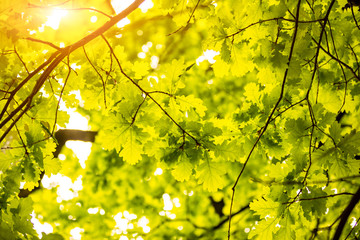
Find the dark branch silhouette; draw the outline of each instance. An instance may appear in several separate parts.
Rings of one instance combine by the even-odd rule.
[[[334,235],[333,240],[337,240],[340,239],[341,234],[349,216],[352,211],[360,200],[360,186],[359,188],[355,194],[352,198],[349,203],[345,209],[342,213],[340,218],[340,222],[338,226]]]

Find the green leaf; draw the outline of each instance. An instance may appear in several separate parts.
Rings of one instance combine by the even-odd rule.
[[[10,151],[6,151],[4,152],[0,151],[0,169],[3,173],[4,172],[14,163],[19,160],[19,158],[15,156],[12,155]]]
[[[41,239],[44,240],[64,240],[64,237],[62,235],[55,233],[51,233],[49,234],[43,233],[43,235]]]
[[[347,154],[350,154],[352,157],[360,152],[360,147],[359,149],[360,143],[360,133],[358,132],[355,129],[348,133],[342,138],[338,144],[338,147]]]
[[[120,152],[119,156],[123,157],[125,161],[129,163],[130,164],[135,164],[140,161],[142,157],[141,158],[142,149],[142,145],[139,144],[131,133],[129,135],[129,140],[123,145],[123,149]]]
[[[202,100],[194,97],[195,96],[190,95],[188,96],[178,96],[177,95],[176,100],[179,104],[181,110],[185,112],[194,110],[198,113],[200,117],[204,117],[207,109],[203,104]]]
[[[184,181],[188,181],[192,173],[193,167],[185,153],[182,153],[179,157],[179,162],[171,172],[175,179],[182,182]]]
[[[216,145],[214,152],[215,156],[220,159],[222,160],[229,161],[240,161],[242,156],[244,155],[242,147],[234,140],[234,141],[227,142],[229,141],[225,141],[221,144]]]
[[[338,142],[340,140],[341,136],[342,128],[341,130],[341,125],[337,122],[335,121],[331,126],[329,130],[330,134],[330,136],[336,141],[334,142]]]
[[[45,173],[48,177],[49,176],[52,174],[57,174],[61,169],[61,163],[58,158],[46,158],[44,161],[44,167]]]
[[[225,62],[229,62],[231,57],[231,50],[230,52],[229,48],[226,43],[226,40],[224,40],[222,44],[221,51],[221,59]]]
[[[250,203],[250,209],[254,211],[256,215],[258,215],[262,218],[264,218],[269,215],[269,216],[273,217],[277,217],[279,208],[281,206],[280,203],[272,201],[271,199],[266,200],[262,198],[260,199],[254,200],[254,201]]]
[[[327,198],[320,198],[327,195],[321,188],[315,187],[306,187],[300,196],[300,204],[304,212],[304,216],[310,221],[312,218],[312,216],[316,217],[320,217],[321,215],[325,214],[327,207],[326,202],[327,204]]]
[[[224,239],[229,231],[232,239],[330,239],[334,231],[322,231],[337,222],[351,196],[342,193],[356,193],[360,163],[360,90],[359,71],[360,61],[359,33],[350,10],[341,11],[347,1],[270,1],[156,0],[148,1],[136,0],[130,9],[115,16],[111,2],[119,13],[118,5],[126,1],[88,0],[3,0],[0,9],[0,240],[38,239],[31,218],[36,218],[43,224],[49,224],[55,229],[53,234],[43,234],[42,239],[68,239],[80,235],[85,239],[105,239],[134,238],[144,235],[148,239]],[[54,135],[59,129],[72,127],[92,130],[60,137],[57,145]],[[50,189],[31,191],[38,186],[42,172],[50,176]],[[94,130],[97,134],[91,148],[73,147],[75,143],[66,140],[93,141]],[[359,236],[360,230],[347,224],[343,231],[350,234],[348,238]],[[74,110],[86,118],[78,126],[73,115]],[[20,187],[30,190],[28,198],[19,197]],[[224,218],[233,213],[231,226],[224,226]],[[57,160],[53,154],[65,143]],[[328,21],[318,22],[330,12]],[[359,217],[359,210],[354,208],[353,215]],[[335,188],[340,194],[332,195]]]
[[[249,101],[256,104],[260,104],[259,100],[260,98],[261,92],[259,90],[259,86],[255,83],[248,83],[245,87],[244,89],[245,91],[244,95],[248,101]]]
[[[205,153],[205,159],[207,160],[196,168],[196,178],[198,179],[198,183],[203,185],[204,189],[209,191],[210,192],[214,192],[218,190],[223,188],[225,183],[224,179],[224,175],[226,172],[226,167],[225,163],[211,162],[207,153]]]
[[[278,221],[276,218],[272,217],[267,217],[266,219],[262,220],[256,225],[255,224],[255,229],[251,230],[249,234],[249,237],[250,239],[254,237],[255,236],[257,236],[257,239],[267,239],[272,240],[273,238],[273,234],[275,234],[279,229],[279,227],[277,227],[278,223]]]
[[[285,210],[285,212],[282,217],[279,223],[280,226],[278,231],[276,232],[275,239],[296,239],[298,236],[295,235],[294,224],[295,226],[295,219],[294,217],[289,210]]]

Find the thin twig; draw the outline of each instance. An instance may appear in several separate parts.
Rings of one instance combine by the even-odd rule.
[[[349,180],[356,179],[360,178],[360,175],[352,175],[354,176],[349,176],[336,179],[329,179],[325,181],[309,181],[306,183],[311,184],[324,184],[342,182],[348,182]],[[275,185],[273,184],[280,185],[303,185],[303,182],[297,181],[290,181],[280,182],[273,180],[267,181],[260,179],[254,178],[250,179],[255,182],[270,185]]]
[[[0,120],[2,119],[9,105],[13,99],[15,95],[28,81],[42,70],[48,65],[58,56],[60,52],[56,52],[52,54],[49,59],[42,64],[36,69],[27,76],[15,89],[11,91],[11,93],[0,114]],[[16,115],[16,114],[26,103],[19,109],[17,107],[13,112],[9,114],[8,118],[0,123],[0,128],[2,128],[12,117]]]
[[[15,47],[14,45],[14,51],[17,56],[18,57],[20,61],[23,65],[27,73],[27,74],[31,74],[30,73],[25,63],[20,56]]]
[[[102,86],[104,94],[104,105],[106,109],[106,92],[105,83],[102,76],[99,72],[96,67],[92,62],[89,57],[86,51],[84,46],[83,45],[83,50],[86,58],[92,67],[100,78],[101,82],[102,82]],[[102,35],[101,35],[102,37],[104,36]]]
[[[352,15],[356,26],[360,31],[360,27],[355,16],[353,9],[353,5],[351,3],[351,9]]]
[[[344,195],[348,196],[352,196],[355,194],[353,193],[344,192],[342,193],[334,194],[322,196],[310,198],[298,198],[298,196],[295,198],[296,200],[289,202],[283,202],[282,204],[286,205],[291,204],[293,204],[295,202],[308,201],[320,199],[324,199],[332,197],[342,196]]]
[[[320,34],[318,44],[317,42],[317,47],[315,55],[314,64],[314,68],[310,83],[306,94],[306,100],[308,105],[310,117],[312,122],[312,126],[309,145],[309,165],[306,171],[305,176],[303,182],[305,183],[312,164],[312,145],[313,133],[316,122],[315,116],[313,112],[312,106],[310,102],[310,98],[309,98],[312,87],[313,82],[318,68],[318,60],[320,49],[324,49],[321,45],[322,39],[325,32],[325,28],[332,8],[336,0],[332,0],[324,18],[324,22],[322,26]]]
[[[287,19],[283,17],[275,17],[277,18],[266,19],[258,21],[259,22],[252,23],[245,27],[240,29],[233,33],[226,36],[225,37],[225,38],[229,38],[233,37],[238,34],[255,25],[261,24],[267,22],[273,21],[277,21],[281,20],[286,21],[297,23],[311,23],[320,22],[324,21],[324,19],[320,19],[307,21],[303,21],[296,19]]]
[[[61,8],[61,10],[68,11],[78,11],[85,10],[97,12],[111,19],[112,17],[104,12],[94,8]],[[70,0],[60,4],[48,6],[40,6],[33,4],[28,4],[29,8],[33,8],[50,9],[56,9],[57,6],[60,6],[65,4],[65,3],[70,1]]]
[[[54,135],[54,133],[56,126],[57,122],[58,112],[60,105],[60,101],[61,103],[63,93],[66,86],[71,73],[71,71],[69,55],[68,54],[67,59],[68,72],[64,82],[64,84],[61,90],[59,97],[58,102],[55,113],[55,117],[53,126],[52,130],[51,135]]]
[[[359,217],[356,222],[354,227],[352,227],[345,239],[345,240],[348,239],[348,238],[355,228],[355,226],[358,226],[360,219],[360,217]]]
[[[189,24],[195,12],[195,11],[198,7],[201,0],[198,0],[196,5],[192,11],[190,16],[188,20],[185,25],[186,26],[182,26],[173,32],[167,35],[168,36],[172,35],[178,32],[182,29],[186,28]]]
[[[103,35],[103,38],[107,44],[115,59],[117,63],[122,74],[134,85],[143,93],[151,99],[160,109],[180,130],[192,139],[193,139],[197,146],[202,146],[198,140],[192,135],[188,132],[174,120],[170,114],[158,103],[153,97],[138,84],[128,75],[125,73],[118,58],[115,53],[112,47],[106,38]]]
[[[339,59],[333,55],[328,51],[325,49],[320,45],[320,41],[316,41],[314,38],[312,39],[317,45],[318,43],[319,48],[334,60],[341,64],[346,68],[353,74],[356,79],[360,81],[360,77],[356,74],[352,67],[351,67],[347,64]]]
[[[56,50],[61,51],[61,48],[53,44],[53,43],[41,40],[32,38],[31,37],[27,37],[24,39],[29,40],[35,42],[41,43],[49,46],[56,49]]]
[[[132,116],[132,121],[130,125],[133,125],[136,119],[136,117],[141,107],[144,103],[146,99],[146,97],[149,95],[145,95],[145,98],[144,96],[142,101],[138,106],[133,117]]]
[[[265,132],[271,121],[274,114],[282,99],[284,94],[285,86],[289,68],[293,53],[297,34],[298,28],[298,23],[300,12],[300,8],[301,0],[299,0],[297,6],[297,11],[295,19],[295,27],[293,37],[289,54],[288,59],[288,66],[286,70],[285,71],[281,87],[281,90],[280,95],[277,101],[268,117],[266,122],[259,135],[252,147],[250,151],[236,180],[232,188],[232,194],[230,206],[229,224],[228,231],[228,239],[230,240],[231,232],[231,215],[233,203],[234,203],[235,189],[238,183],[240,178],[244,171],[246,166],[249,161],[250,158],[258,143]]]

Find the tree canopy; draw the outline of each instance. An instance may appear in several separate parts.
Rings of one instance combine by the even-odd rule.
[[[132,1],[84,0],[4,0],[0,8],[0,239],[136,239],[359,239],[360,230],[360,128],[360,12],[358,0],[296,0],[247,1],[243,0],[139,0]],[[64,144],[69,140],[91,142],[91,153],[82,165],[75,153]],[[87,130],[66,129],[70,114],[69,109],[74,109],[89,120]],[[66,179],[71,186],[64,190],[57,179]],[[47,231],[39,229],[38,225],[47,226]],[[66,190],[68,198],[60,194]]]

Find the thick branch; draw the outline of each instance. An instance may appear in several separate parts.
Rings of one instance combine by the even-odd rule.
[[[341,215],[340,222],[338,226],[334,235],[333,240],[337,240],[340,239],[341,234],[344,227],[350,214],[360,200],[360,186],[359,188],[355,194],[352,198],[348,205],[345,209]]]
[[[68,129],[61,129],[55,133],[55,137],[57,140],[59,144],[56,149],[54,153],[54,157],[58,157],[59,153],[60,153],[61,149],[67,141],[71,140],[75,140],[87,142],[94,142],[97,132],[93,131],[87,131]]]
[[[136,9],[145,0],[135,0],[129,7],[117,15],[112,18],[102,26],[90,34],[73,44],[65,48],[60,51],[61,54],[57,56],[45,70],[40,77],[35,85],[31,94],[16,108],[9,115],[9,116],[0,123],[0,129],[11,120],[18,112],[22,110],[20,114],[10,126],[6,129],[4,133],[0,138],[0,143],[4,140],[6,136],[14,125],[29,108],[33,98],[40,89],[50,74],[58,65],[63,59],[78,48],[83,46],[97,37],[101,35],[109,29],[119,21],[127,16]],[[1,113],[0,118],[6,111],[7,107],[12,99],[9,99]],[[29,76],[25,79],[27,83],[27,81],[32,78],[35,74]],[[13,91],[11,98],[12,98],[16,91]],[[59,53],[59,51],[54,54]]]

